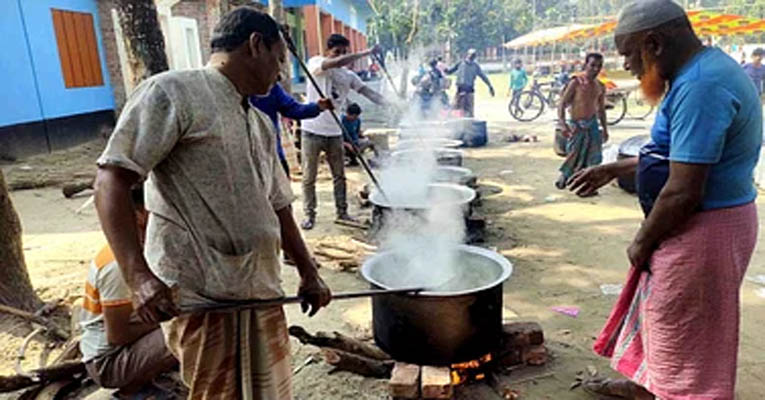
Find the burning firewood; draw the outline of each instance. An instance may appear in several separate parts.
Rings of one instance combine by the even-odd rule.
[[[376,346],[344,335],[338,332],[329,333],[323,332],[317,332],[316,335],[312,335],[303,328],[299,326],[291,326],[289,329],[289,334],[297,339],[304,344],[310,344],[318,347],[336,349],[345,352],[380,361],[388,361],[392,358]]]

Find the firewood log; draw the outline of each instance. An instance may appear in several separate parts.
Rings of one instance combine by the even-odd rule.
[[[385,361],[377,360],[335,349],[323,348],[322,353],[326,362],[334,367],[334,371],[345,371],[368,377],[383,379],[389,378],[394,364],[392,360]]]
[[[94,184],[94,180],[93,179],[86,181],[78,182],[64,185],[62,189],[62,193],[65,198],[70,198],[79,193],[83,191],[88,189],[92,189]]]
[[[70,379],[77,375],[85,372],[85,365],[79,361],[70,361],[44,368],[33,370],[24,375],[0,376],[0,393],[12,392],[39,384],[43,384],[59,380]]]
[[[69,339],[70,335],[65,331],[47,318],[29,312],[5,305],[0,305],[0,313],[4,313],[16,316],[24,319],[32,323],[43,327],[55,337],[64,341]]]
[[[338,332],[334,332],[330,334],[325,332],[318,332],[315,336],[310,334],[303,328],[299,326],[291,326],[289,329],[289,334],[297,339],[304,344],[310,344],[318,347],[335,349],[354,354],[375,360],[384,361],[391,360],[390,356],[376,346],[344,335]]]

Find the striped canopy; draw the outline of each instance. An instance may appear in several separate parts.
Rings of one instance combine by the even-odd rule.
[[[743,35],[765,33],[765,20],[737,15],[701,10],[694,10],[686,12],[697,34],[701,36],[720,36]],[[597,25],[575,25],[547,29],[530,33],[505,44],[506,48],[518,48],[526,46],[536,46],[559,42],[572,42],[580,40],[597,38],[613,34],[617,21],[613,19]]]

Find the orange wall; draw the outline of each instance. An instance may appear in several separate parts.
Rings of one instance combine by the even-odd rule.
[[[316,5],[310,5],[303,8],[305,22],[306,44],[308,51],[308,57],[312,57],[323,53],[323,40],[321,39],[319,10]]]
[[[320,34],[322,49],[326,46],[326,42],[329,37],[333,32],[334,27],[333,18],[330,14],[326,14],[322,12],[320,15],[321,25],[321,36]]]

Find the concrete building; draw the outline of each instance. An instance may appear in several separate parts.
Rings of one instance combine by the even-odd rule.
[[[113,123],[115,105],[97,5],[95,0],[58,0],[36,1],[7,0],[0,2],[0,35],[3,39],[0,49],[0,75],[4,80],[0,110],[0,156],[10,158],[67,147],[92,137]]]
[[[0,32],[5,40],[0,47],[0,74],[7,78],[0,114],[0,157],[13,158],[64,148],[108,133],[131,88],[123,73],[125,69],[125,53],[113,0],[7,0],[0,3]],[[267,11],[267,0],[155,0],[171,69],[197,68],[206,64],[210,54],[209,40],[213,29],[221,15],[236,6],[247,5]],[[373,13],[366,0],[283,0],[287,22],[293,29],[292,35],[304,59],[322,53],[327,39],[331,33],[342,33],[350,39],[353,51],[367,48],[366,23]],[[292,77],[296,83],[305,80],[293,59]]]

